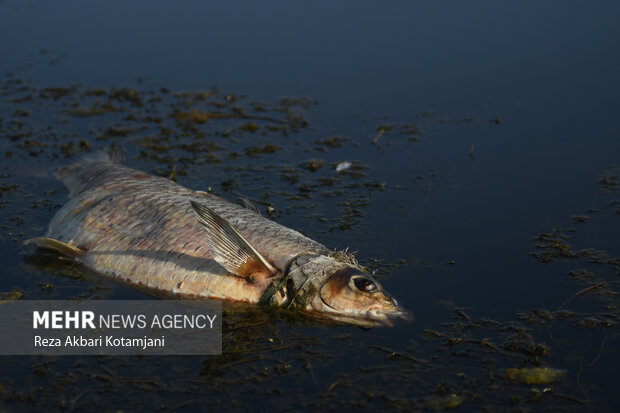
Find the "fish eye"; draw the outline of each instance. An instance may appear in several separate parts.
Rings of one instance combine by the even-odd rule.
[[[367,278],[360,277],[353,280],[355,287],[359,290],[363,292],[372,292],[376,290],[377,289],[377,285],[371,280]]]

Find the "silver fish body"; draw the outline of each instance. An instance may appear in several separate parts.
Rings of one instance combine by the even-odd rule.
[[[408,316],[355,261],[345,254],[335,254],[320,243],[264,217],[251,210],[229,202],[221,197],[200,191],[193,191],[162,177],[148,175],[105,158],[67,166],[59,170],[56,175],[70,191],[70,201],[57,212],[50,224],[46,237],[73,251],[75,259],[91,269],[123,281],[183,298],[206,298],[255,303],[268,303],[354,324],[370,325]],[[48,242],[35,242],[38,246],[49,247]]]

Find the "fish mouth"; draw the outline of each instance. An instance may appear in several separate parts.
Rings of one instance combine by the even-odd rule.
[[[368,327],[374,327],[381,326],[392,327],[399,323],[413,321],[414,317],[410,312],[401,308],[380,310],[382,309],[359,309],[345,310],[334,308],[321,297],[320,300],[323,305],[321,310],[317,310],[319,314],[316,316],[329,318],[333,320],[345,323]]]

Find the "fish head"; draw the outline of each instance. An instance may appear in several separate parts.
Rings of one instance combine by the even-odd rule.
[[[399,306],[397,301],[386,292],[378,281],[364,271],[362,267],[353,263],[343,262],[328,256],[317,256],[310,259],[299,267],[293,270],[304,275],[302,282],[294,297],[302,297],[302,301],[297,299],[296,304],[302,304],[300,310],[337,321],[364,326],[372,326],[383,325],[392,326],[396,320],[412,320],[411,315]]]

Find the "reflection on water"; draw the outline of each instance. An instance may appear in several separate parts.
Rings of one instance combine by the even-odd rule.
[[[2,404],[14,410],[33,406],[79,411],[95,404],[109,409],[277,406],[312,410],[338,405],[351,408],[479,409],[484,407],[617,409],[620,401],[614,391],[618,325],[619,188],[618,101],[617,5],[564,4],[562,10],[549,6],[474,5],[356,4],[297,6],[288,4],[188,5],[170,12],[162,2],[118,6],[5,2],[0,5],[0,39],[0,81],[0,237],[4,265],[0,285],[3,298],[24,299],[85,297],[134,299],[148,296],[55,258],[36,255],[20,246],[23,239],[43,234],[53,213],[66,201],[66,190],[50,177],[54,168],[120,139],[132,167],[170,177],[189,188],[211,190],[232,200],[242,193],[267,215],[333,248],[350,247],[416,317],[413,323],[391,329],[364,330],[323,325],[286,313],[254,308],[227,308],[223,356],[203,358],[57,358],[19,357],[3,359]]]

